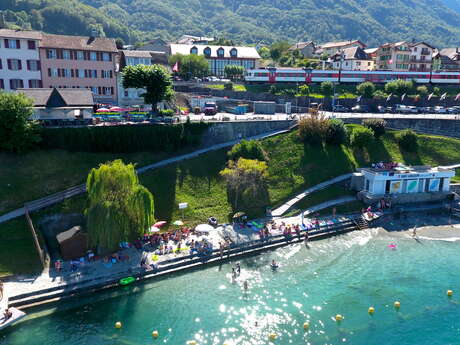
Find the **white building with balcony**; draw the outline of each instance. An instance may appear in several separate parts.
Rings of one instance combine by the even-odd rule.
[[[42,38],[42,33],[35,31],[31,31],[4,29],[0,29],[0,89],[10,91],[22,88],[42,88],[41,68],[39,52],[39,45]]]

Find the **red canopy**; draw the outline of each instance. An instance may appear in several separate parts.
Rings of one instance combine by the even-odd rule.
[[[166,221],[159,221],[157,222],[152,226],[160,228],[161,227],[167,223]]]

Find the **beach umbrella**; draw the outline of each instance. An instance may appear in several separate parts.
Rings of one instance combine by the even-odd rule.
[[[125,110],[119,107],[113,106],[115,107],[111,107],[109,110],[113,112],[118,112],[123,111]]]
[[[172,224],[178,226],[183,226],[184,225],[183,221],[179,220],[177,220]]]
[[[149,232],[154,233],[158,232],[161,230],[157,227],[155,226],[151,226],[153,227],[150,227]]]
[[[195,228],[196,231],[202,233],[208,233],[214,229],[211,225],[207,224],[199,224],[201,225],[197,225]]]
[[[167,223],[166,221],[159,221],[157,222],[152,226],[160,228],[161,227]]]
[[[106,108],[100,108],[95,111],[97,112],[110,112],[110,110]]]
[[[238,212],[234,214],[233,218],[236,219],[234,218],[239,218],[245,215],[245,213],[243,212]]]

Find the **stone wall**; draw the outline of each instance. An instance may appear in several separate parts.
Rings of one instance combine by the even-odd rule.
[[[294,125],[296,121],[278,121],[274,120],[272,121],[252,121],[230,122],[221,122],[212,124],[202,135],[201,144],[202,147],[208,147],[208,146],[222,143],[258,135],[274,131],[287,129]]]

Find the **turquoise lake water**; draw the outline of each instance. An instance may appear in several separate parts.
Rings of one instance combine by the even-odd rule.
[[[49,345],[100,344],[121,344],[125,345],[154,344],[181,345],[194,338],[200,345],[271,344],[267,336],[273,332],[279,336],[272,344],[322,344],[333,345],[342,344],[365,345],[398,344],[437,345],[460,344],[460,242],[422,239],[418,242],[406,235],[373,229],[312,243],[308,249],[303,245],[297,244],[241,261],[242,273],[239,279],[233,283],[230,274],[232,263],[191,272],[143,285],[134,286],[72,302],[48,315],[49,311],[37,313],[27,320],[0,334],[0,344],[17,345],[45,344]],[[280,268],[274,272],[268,266],[273,258],[280,263]],[[338,313],[346,318],[339,324],[332,319]],[[243,292],[242,283],[245,279],[249,282],[248,293]],[[396,311],[392,305],[398,299],[401,303],[400,311]],[[154,340],[150,333],[157,329],[161,336]],[[119,330],[114,328],[115,321],[122,321],[123,327]],[[455,290],[452,299],[446,296],[446,289]],[[395,251],[387,247],[392,241],[398,245]],[[375,314],[370,316],[367,309],[371,306],[375,307]],[[311,325],[306,333],[303,328],[305,320]]]

